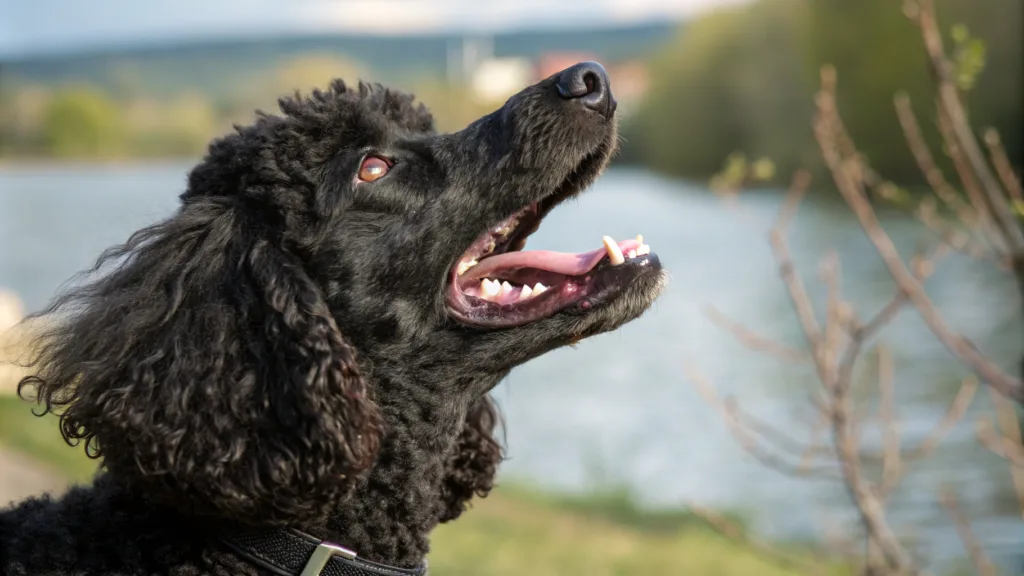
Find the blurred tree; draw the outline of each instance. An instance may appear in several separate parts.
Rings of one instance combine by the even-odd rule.
[[[892,103],[892,96],[899,91],[907,92],[913,103],[927,138],[937,152],[940,139],[935,124],[934,89],[920,35],[913,23],[893,7],[893,0],[817,0],[806,2],[804,60],[807,76],[816,82],[821,65],[834,64],[843,79],[838,88],[838,99],[851,134],[874,167],[891,179],[902,182],[920,182],[922,178],[905,140]],[[937,0],[940,22],[959,23],[984,43],[985,70],[975,84],[961,86],[970,91],[966,98],[971,110],[973,124],[979,128],[991,125],[1000,129],[1012,158],[1020,161],[1023,126],[1022,73],[1024,5],[1020,0]],[[951,52],[954,44],[950,28],[944,29],[947,47]]]
[[[761,0],[746,6],[714,12],[685,24],[676,37],[650,62],[652,86],[636,117],[625,128],[624,160],[645,164],[670,175],[704,179],[719,170],[722,160],[738,150],[754,157],[769,156],[777,163],[779,175],[787,175],[800,166],[816,172],[823,170],[809,126],[820,67],[831,62],[842,75],[838,97],[851,134],[874,167],[894,181],[913,184],[923,180],[904,139],[893,105],[893,96],[902,90],[909,94],[937,158],[945,162],[939,146],[932,86],[921,38],[913,24],[899,12],[898,0]],[[1024,166],[1024,69],[1020,64],[1024,57],[1024,3],[1019,0],[939,0],[941,22],[962,22],[969,34],[984,42],[965,45],[968,63],[974,66],[984,61],[984,70],[973,84],[965,84],[974,126],[994,126],[1001,132],[1010,158],[1019,166]],[[946,30],[947,46],[954,48],[950,30]]]
[[[801,2],[797,0],[763,0],[751,6],[718,11],[689,23],[651,65],[652,84],[646,101],[631,124],[625,128],[627,159],[641,161],[661,171],[677,176],[704,177],[714,173],[721,165],[722,158],[739,149],[758,156],[768,154],[785,170],[807,158],[812,136],[808,121],[812,104],[808,95],[811,90],[803,74],[798,57],[798,40]]]
[[[228,94],[218,100],[215,108],[224,124],[240,123],[247,124],[252,121],[256,110],[272,113],[279,111],[277,102],[282,97],[293,96],[296,91],[306,95],[314,88],[325,89],[334,78],[341,78],[348,83],[356,84],[360,79],[371,80],[371,76],[360,62],[339,55],[310,53],[279,62],[274,67],[257,72],[246,81],[240,83]]]
[[[464,85],[453,83],[449,83],[439,79],[430,79],[420,81],[409,87],[400,87],[414,93],[419,101],[428,106],[435,119],[435,126],[438,130],[446,132],[456,131],[466,127],[469,123],[494,110],[497,106],[482,103],[472,96],[471,90]]]
[[[922,117],[934,117],[934,106],[930,96],[933,92],[929,84],[927,61],[921,39],[913,24],[900,13],[898,3],[893,0],[860,0],[853,2],[842,0],[813,0],[805,3],[804,41],[802,59],[807,78],[816,82],[822,65],[833,64],[842,76],[837,95],[838,104],[843,110],[848,129],[873,167],[898,182],[920,181],[920,175],[905,140],[893,106],[893,95],[901,90],[908,94]]]
[[[42,122],[43,140],[49,153],[59,157],[107,157],[122,153],[125,136],[125,131],[118,107],[101,92],[90,87],[69,87],[57,91],[43,113]]]
[[[169,102],[160,102],[149,100],[137,100],[131,103],[125,116],[131,130],[132,149],[134,154],[146,156],[194,156],[202,153],[210,139],[226,129],[217,117],[213,105],[203,94],[196,92],[184,92]]]
[[[0,84],[0,154],[25,153],[38,152],[42,146],[40,130],[43,115],[51,97],[49,90],[35,85],[21,84],[5,79]]]

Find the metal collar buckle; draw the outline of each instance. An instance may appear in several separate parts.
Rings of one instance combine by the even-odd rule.
[[[355,552],[338,545],[327,542],[321,542],[316,548],[303,569],[300,576],[321,576],[322,572],[332,557],[338,556],[350,560],[354,560],[357,555]]]

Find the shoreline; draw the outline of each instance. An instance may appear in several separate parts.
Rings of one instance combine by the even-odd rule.
[[[42,168],[69,169],[130,169],[192,165],[198,162],[202,158],[199,156],[191,157],[184,156],[180,157],[126,158],[110,159],[82,159],[36,158],[0,158],[0,172],[16,173],[14,172],[38,170]]]

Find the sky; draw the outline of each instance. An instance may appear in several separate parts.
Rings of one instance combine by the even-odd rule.
[[[548,25],[618,23],[659,18],[683,19],[709,9],[740,3],[744,0],[0,0],[0,56],[86,49],[105,46],[193,38],[233,37],[298,32],[367,32],[393,34],[457,29],[487,31]]]

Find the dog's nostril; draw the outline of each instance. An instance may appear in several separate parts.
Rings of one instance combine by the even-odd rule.
[[[557,90],[562,98],[578,102],[587,108],[609,117],[615,112],[615,104],[611,92],[608,76],[603,66],[595,62],[581,62],[561,72],[556,83]]]

